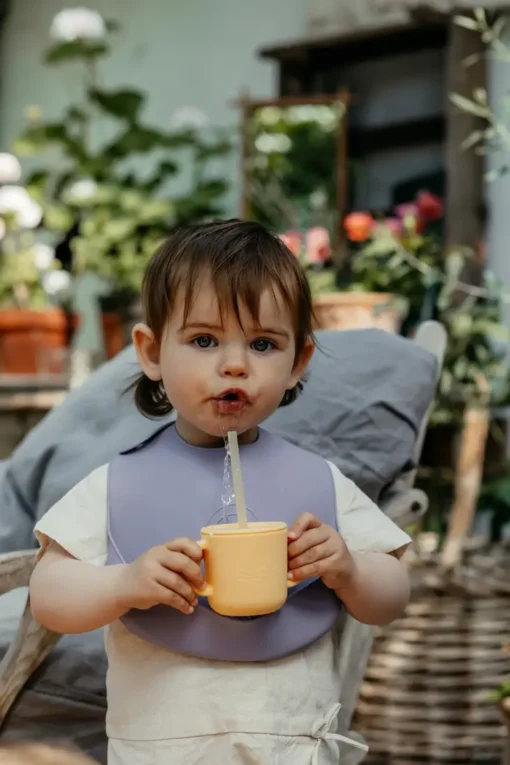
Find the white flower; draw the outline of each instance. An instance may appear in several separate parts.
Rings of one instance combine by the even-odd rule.
[[[282,110],[278,107],[272,106],[268,106],[261,109],[258,114],[258,118],[261,123],[267,126],[273,126],[277,124],[282,117]]]
[[[13,155],[9,153],[0,153],[0,183],[17,183],[21,177],[21,166],[17,158]]]
[[[21,228],[36,228],[41,222],[43,215],[43,210],[41,206],[31,198],[26,189],[20,186],[12,185],[6,185],[0,189],[0,213],[10,213],[16,215],[17,223]]]
[[[43,287],[49,296],[55,296],[64,291],[70,286],[71,280],[70,274],[66,271],[62,270],[53,270],[45,273],[42,278]]]
[[[94,196],[98,187],[96,182],[92,179],[84,179],[75,181],[72,185],[67,188],[66,195],[71,201],[82,202],[87,200]]]
[[[17,220],[18,224],[21,228],[30,229],[37,228],[41,222],[43,217],[43,208],[38,203],[31,199],[29,203],[17,212]]]
[[[176,130],[201,130],[205,128],[209,125],[209,120],[206,114],[197,107],[189,106],[183,106],[175,111],[171,119],[171,127]]]
[[[95,40],[102,39],[106,33],[106,26],[103,18],[99,12],[85,7],[76,7],[61,10],[54,18],[51,27],[51,36],[55,39],[62,42],[72,42],[76,40]]]
[[[45,271],[49,269],[53,262],[55,253],[53,248],[43,243],[36,243],[33,248],[34,261],[37,268],[41,271]]]
[[[262,133],[255,139],[255,146],[257,150],[265,154],[276,153],[285,153],[292,147],[292,141],[286,134],[282,133],[270,134],[272,133]]]

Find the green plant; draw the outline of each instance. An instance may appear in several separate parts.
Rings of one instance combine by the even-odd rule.
[[[483,485],[479,500],[479,511],[490,515],[490,537],[493,542],[500,542],[503,537],[503,530],[510,522],[510,471],[508,465],[506,474],[495,480],[487,482]]]
[[[486,175],[487,180],[495,180],[509,171],[510,167],[506,157],[510,146],[510,128],[507,124],[508,120],[510,103],[507,95],[501,100],[496,112],[490,105],[486,88],[477,88],[470,97],[464,94],[454,93],[450,94],[450,100],[460,110],[479,118],[480,126],[469,135],[464,142],[462,148],[466,150],[473,149],[481,155],[503,153],[504,159],[499,165],[490,169]],[[507,18],[502,14],[492,19],[482,7],[475,9],[472,16],[459,15],[454,18],[456,24],[480,36],[485,46],[488,57],[510,64],[510,50],[501,37]],[[477,54],[463,61],[466,67],[473,65],[481,56]]]
[[[147,260],[159,242],[174,225],[216,217],[222,213],[222,200],[228,186],[223,176],[212,172],[211,164],[229,153],[230,144],[226,136],[199,123],[196,109],[187,109],[188,115],[177,115],[174,126],[166,130],[151,126],[144,121],[145,94],[133,88],[109,90],[100,85],[99,61],[111,53],[111,38],[118,26],[103,20],[100,15],[87,9],[69,9],[58,14],[53,23],[53,32],[58,38],[46,53],[46,63],[55,67],[78,61],[82,67],[84,84],[82,96],[68,107],[60,121],[45,121],[38,106],[26,110],[29,124],[16,143],[18,154],[46,156],[45,164],[27,179],[27,189],[44,210],[43,226],[58,238],[64,261],[68,258],[74,271],[92,270],[109,280],[114,292],[137,292]],[[100,121],[113,134],[100,145],[92,139]],[[190,180],[186,190],[179,192],[173,187],[183,168]]]
[[[506,406],[510,401],[510,373],[502,343],[510,339],[509,330],[501,324],[503,304],[508,300],[508,293],[489,271],[484,272],[482,286],[465,285],[461,280],[467,261],[476,257],[473,252],[464,248],[444,253],[438,237],[419,232],[411,214],[398,233],[395,228],[384,224],[374,225],[370,237],[353,256],[351,266],[354,278],[351,289],[386,292],[400,295],[410,303],[411,326],[421,320],[434,318],[445,324],[449,339],[435,404],[431,417],[431,425],[457,423],[461,421],[466,405],[480,403],[480,378],[484,377],[489,385],[491,406]]]
[[[249,200],[251,216],[276,231],[292,233],[326,228],[334,245],[338,227],[338,155],[339,133],[343,128],[345,105],[339,100],[330,104],[311,103],[286,106],[268,105],[252,110],[245,124],[245,144],[251,146],[249,156],[245,157],[245,192]],[[317,269],[309,274],[313,282],[317,283],[316,270],[323,272],[318,282],[325,280],[324,269]]]
[[[60,263],[54,259],[54,249],[38,240],[35,231],[39,225],[42,217],[42,207],[32,200],[24,187],[17,184],[21,176],[21,169],[18,159],[10,153],[0,153],[0,230],[0,308],[37,309],[44,308],[50,305],[54,297],[68,284],[68,275],[59,269]]]

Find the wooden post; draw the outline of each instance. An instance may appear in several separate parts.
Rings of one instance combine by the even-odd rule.
[[[490,390],[487,381],[483,377],[478,381],[481,403],[466,407],[461,437],[460,450],[456,466],[454,483],[455,495],[442,555],[443,565],[447,568],[453,568],[461,557],[463,544],[470,531],[476,510],[483,474],[484,459],[490,420],[489,398]]]
[[[449,22],[449,41],[446,66],[446,97],[447,131],[445,151],[445,164],[447,175],[446,208],[446,224],[445,239],[447,247],[466,246],[477,250],[484,233],[482,214],[484,199],[484,160],[471,149],[463,150],[460,146],[471,133],[481,127],[481,122],[478,117],[461,111],[449,101],[449,94],[456,93],[472,98],[474,90],[486,87],[485,47],[480,35],[457,25],[451,16]],[[480,57],[476,64],[466,67],[464,62],[467,58],[476,55]],[[470,281],[478,282],[479,278],[478,274],[472,272]],[[480,267],[474,271],[481,271]]]

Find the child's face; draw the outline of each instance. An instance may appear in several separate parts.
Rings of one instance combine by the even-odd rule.
[[[184,324],[184,300],[182,294],[177,296],[177,301],[158,348],[151,331],[143,325],[138,325],[134,332],[134,340],[140,362],[145,372],[152,380],[162,379],[168,397],[178,414],[177,425],[180,435],[192,444],[212,445],[229,430],[236,430],[245,442],[256,439],[258,425],[277,409],[286,390],[295,386],[304,372],[313,352],[313,342],[309,342],[296,363],[294,329],[290,312],[280,296],[275,297],[270,289],[261,295],[258,326],[246,308],[241,305],[241,327],[233,310],[225,313],[222,324],[216,293],[205,278],[196,293],[196,297]]]

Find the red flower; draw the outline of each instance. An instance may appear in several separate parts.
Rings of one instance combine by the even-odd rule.
[[[420,216],[426,221],[434,221],[443,217],[444,211],[444,206],[443,201],[439,196],[427,191],[422,191],[417,197],[416,201]]]
[[[356,242],[362,242],[367,240],[371,235],[373,231],[375,222],[373,216],[367,212],[353,212],[344,217],[344,226],[349,240]]]
[[[279,234],[279,239],[282,241],[295,257],[299,258],[301,253],[302,241],[300,232],[296,231],[291,231]]]
[[[315,264],[322,264],[331,257],[331,247],[329,231],[323,227],[313,227],[308,230],[306,234],[306,254],[309,262]]]

